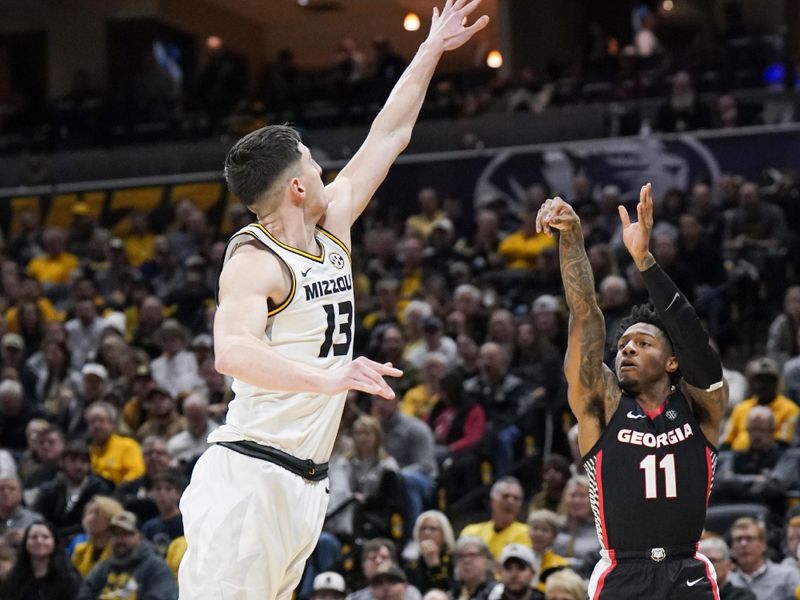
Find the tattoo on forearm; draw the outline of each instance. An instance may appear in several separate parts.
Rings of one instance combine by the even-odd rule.
[[[655,260],[652,254],[648,253],[643,258],[637,259],[633,259],[639,271],[644,271],[651,267],[651,266],[655,264]]]
[[[605,328],[603,318],[595,299],[593,275],[585,250],[582,234],[578,228],[561,232],[559,245],[560,265],[566,300],[570,310],[570,327],[577,321],[582,329],[580,345],[579,375],[581,385],[589,389],[597,387],[602,373],[602,362],[605,339]]]

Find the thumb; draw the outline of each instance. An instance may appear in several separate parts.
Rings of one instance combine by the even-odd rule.
[[[618,205],[618,211],[623,228],[627,228],[630,224],[630,218],[627,211],[625,207],[621,205]]]

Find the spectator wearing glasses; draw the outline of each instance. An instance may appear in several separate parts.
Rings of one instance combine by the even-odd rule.
[[[736,520],[731,528],[731,537],[734,554],[738,568],[730,574],[729,579],[732,585],[751,590],[758,600],[773,600],[794,597],[795,591],[800,584],[800,573],[790,567],[774,563],[765,557],[767,545],[767,531],[764,523],[749,517],[743,517]]]
[[[729,576],[734,567],[730,557],[730,551],[727,545],[723,539],[715,537],[711,537],[700,541],[698,547],[698,551],[710,560],[714,567],[716,574],[716,578],[719,591],[719,596],[720,600],[756,600],[756,596],[749,590],[744,588],[734,586],[730,581]]]
[[[451,524],[444,514],[434,509],[421,513],[414,526],[413,533],[413,542],[404,552],[404,556],[409,555],[406,570],[410,582],[424,594],[433,588],[444,589],[451,589],[453,582],[453,569],[454,563],[452,553],[455,545],[455,541]]]
[[[452,596],[461,600],[487,600],[492,591],[497,584],[493,577],[494,565],[492,554],[484,541],[479,537],[472,535],[467,535],[459,538],[456,544],[455,555],[455,569],[456,585],[452,591]]]

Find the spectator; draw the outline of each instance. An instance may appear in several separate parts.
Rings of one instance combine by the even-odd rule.
[[[372,597],[376,600],[405,600],[408,596],[408,581],[405,572],[397,566],[392,565],[385,568],[378,568],[369,580],[369,589]]]
[[[552,547],[559,530],[561,521],[557,513],[544,509],[530,511],[527,521],[534,559],[533,566],[536,575],[531,584],[541,592],[545,591],[545,580],[550,574],[567,566],[568,560],[557,554]]]
[[[756,596],[757,600],[772,600],[792,597],[800,582],[800,573],[790,567],[774,563],[766,557],[767,539],[767,532],[765,524],[750,517],[741,517],[735,521],[731,528],[730,532],[737,569],[729,575],[729,582],[735,586],[748,589]]]
[[[420,370],[422,369],[427,356],[433,353],[440,353],[447,363],[451,363],[457,357],[457,348],[455,342],[449,337],[444,334],[443,324],[441,320],[434,315],[429,315],[423,321],[422,326],[423,338],[421,343],[407,352],[406,358],[409,364],[413,367]]]
[[[345,579],[338,573],[330,571],[318,574],[314,579],[313,584],[313,591],[311,596],[311,600],[344,600],[346,593]]]
[[[25,433],[28,423],[32,420],[41,416],[40,412],[28,404],[25,400],[23,388],[19,381],[12,379],[3,379],[0,383],[0,447],[20,454],[27,448],[27,441]]]
[[[495,586],[493,560],[492,554],[483,539],[476,536],[462,535],[456,542],[455,553],[455,571],[456,585],[452,591],[452,596],[464,600],[487,600]]]
[[[409,216],[406,222],[406,232],[411,233],[423,239],[427,239],[430,235],[435,223],[446,216],[441,209],[438,194],[436,190],[429,187],[424,187],[418,192],[417,199],[418,208],[420,212]]]
[[[46,339],[42,345],[42,351],[44,362],[43,368],[36,384],[36,396],[44,412],[52,419],[62,423],[68,420],[69,411],[76,396],[76,391],[80,385],[80,377],[71,365],[71,354],[65,342],[54,339]]]
[[[782,367],[787,360],[800,354],[800,286],[790,286],[784,296],[782,313],[775,318],[769,326],[766,349],[767,355],[778,363]]]
[[[528,547],[517,544],[510,544],[504,548],[499,561],[500,567],[501,583],[494,587],[488,600],[544,600],[544,594],[533,587],[533,581],[536,575],[533,552]]]
[[[142,523],[158,515],[158,510],[153,500],[149,497],[148,492],[152,484],[153,478],[166,472],[172,467],[172,459],[167,448],[166,440],[155,435],[142,440],[142,453],[144,464],[144,474],[134,479],[120,484],[113,495],[122,503],[126,510],[134,513]]]
[[[800,569],[800,562],[798,552],[798,547],[800,547],[800,515],[796,515],[791,517],[786,525],[786,530],[784,543],[785,557],[781,564],[791,567],[795,569]]]
[[[78,440],[68,443],[60,459],[60,471],[57,477],[42,486],[33,508],[56,527],[61,535],[67,537],[78,533],[86,504],[96,495],[109,495],[113,489],[111,482],[92,473],[89,452],[85,442]]]
[[[41,520],[42,516],[35,512],[26,508],[22,504],[22,484],[16,475],[0,478],[0,534],[3,538],[4,543],[13,547],[17,547],[22,539],[24,531],[33,523]]]
[[[384,538],[374,538],[366,542],[363,547],[361,564],[364,581],[369,585],[348,595],[346,600],[378,600],[373,594],[373,590],[370,584],[373,576],[380,570],[386,571],[391,568],[397,568],[397,554],[395,545],[391,540]],[[399,600],[420,600],[421,594],[415,587],[408,585],[405,589],[404,596],[400,596]]]
[[[97,307],[92,299],[87,298],[78,301],[75,305],[75,317],[66,322],[65,327],[69,347],[71,351],[71,364],[74,369],[79,370],[88,362],[93,359],[99,348],[102,333],[106,326],[105,322],[98,314]]]
[[[167,548],[172,541],[184,535],[182,518],[179,508],[179,501],[184,488],[184,484],[180,475],[173,471],[167,471],[155,476],[150,479],[149,495],[157,507],[158,515],[143,523],[141,530],[142,534],[153,546],[159,555],[166,556]]]
[[[419,589],[422,594],[426,594],[430,589],[450,589],[453,584],[453,570],[454,566],[453,553],[455,541],[451,524],[444,514],[435,510],[431,510],[421,513],[414,525],[412,540],[403,555],[408,555],[406,571],[408,575],[410,583]]]
[[[565,507],[566,520],[555,540],[553,547],[554,551],[568,560],[571,568],[584,577],[589,577],[599,559],[600,543],[597,536],[590,500],[590,485],[587,476],[573,476],[566,485],[563,499]]]
[[[779,374],[778,366],[773,359],[762,357],[751,360],[747,366],[746,373],[750,386],[751,391],[754,395],[740,403],[734,408],[728,423],[728,429],[724,439],[724,445],[734,450],[741,451],[746,450],[749,446],[749,439],[746,428],[747,414],[756,405],[765,406],[771,410],[774,416],[774,437],[777,442],[788,445],[793,441],[795,422],[800,411],[796,404],[778,392]]]
[[[45,230],[42,236],[42,240],[45,253],[31,259],[27,269],[28,273],[47,288],[62,287],[69,283],[70,277],[73,272],[79,265],[78,257],[66,251],[66,236],[63,230],[54,226]]]
[[[539,209],[538,202],[532,199],[526,199],[525,207],[520,216],[522,223],[521,228],[505,237],[499,245],[498,251],[503,258],[507,269],[513,269],[532,271],[537,268],[538,257],[544,247],[555,247],[556,242],[553,238],[543,233],[536,233],[536,217]]]
[[[785,362],[783,369],[783,377],[786,395],[796,402],[800,402],[800,352]],[[798,330],[797,339],[800,345],[800,331]]]
[[[716,579],[719,590],[719,600],[756,600],[756,596],[751,591],[747,589],[734,586],[729,579],[729,575],[734,568],[734,566],[730,558],[730,551],[728,546],[722,538],[714,537],[710,537],[700,541],[698,547],[698,551],[707,558],[713,565],[716,575]]]
[[[113,597],[126,598],[136,594],[137,598],[157,600],[175,600],[178,594],[176,585],[171,571],[164,561],[155,555],[148,545],[142,542],[142,536],[138,530],[135,514],[124,511],[113,517],[110,524],[111,534],[112,556],[99,564],[91,571],[81,586],[76,600],[100,600]]]
[[[418,385],[408,390],[403,396],[401,402],[401,410],[404,414],[418,418],[427,422],[432,410],[441,398],[440,380],[450,362],[441,352],[431,352],[426,354],[421,366],[422,382]]]
[[[433,436],[429,427],[417,418],[403,414],[398,409],[398,400],[381,398],[376,396],[373,401],[373,408],[383,427],[386,450],[398,463],[406,485],[408,503],[406,513],[407,534],[410,534],[413,524],[422,512],[426,503],[432,498],[435,480],[438,470],[435,458]]]
[[[167,443],[167,449],[170,455],[180,462],[189,465],[211,445],[207,441],[208,435],[219,427],[217,423],[209,418],[209,404],[205,395],[199,392],[193,392],[183,400],[183,414],[186,424],[186,429],[172,436]]]
[[[114,499],[107,496],[95,496],[84,506],[82,525],[86,536],[79,536],[82,540],[75,543],[71,559],[72,564],[77,570],[84,579],[96,564],[105,560],[111,556],[111,541],[110,522],[115,516],[123,511],[122,505]]]
[[[143,398],[143,405],[148,417],[136,432],[136,437],[141,440],[150,436],[157,436],[169,439],[185,430],[186,424],[185,418],[178,414],[173,397],[168,390],[160,387],[153,387],[147,391]]]
[[[513,477],[503,477],[494,483],[490,492],[491,517],[488,521],[471,524],[464,527],[459,537],[476,537],[482,540],[490,550],[493,557],[499,558],[504,547],[512,543],[520,544],[530,547],[530,539],[527,525],[516,520],[523,505],[523,488],[517,479]]]
[[[672,88],[669,98],[659,109],[656,121],[656,130],[664,132],[678,132],[709,128],[711,124],[710,111],[696,93],[693,87],[690,74],[685,71],[680,71],[672,77]]]
[[[124,425],[132,432],[136,432],[146,420],[148,416],[144,407],[144,397],[156,384],[152,379],[149,365],[139,365],[136,369],[132,386],[132,394],[130,398],[124,405],[122,411],[122,417]]]
[[[55,529],[44,521],[36,521],[26,527],[15,565],[12,569],[1,587],[3,600],[25,600],[37,598],[72,600],[76,597],[81,578],[70,565]]]
[[[526,388],[523,380],[509,372],[509,357],[498,343],[488,342],[481,346],[478,365],[479,371],[478,375],[464,382],[464,393],[483,407],[487,417],[487,441],[493,447],[493,464],[495,473],[500,476],[507,474],[513,464],[518,444],[522,437],[523,431],[521,427],[525,410],[528,408],[525,397]]]
[[[545,595],[546,600],[582,600],[585,598],[586,590],[584,583],[580,576],[576,573],[568,569],[566,569],[553,574],[547,581]]]
[[[542,489],[532,499],[529,507],[531,510],[546,509],[557,513],[562,508],[561,503],[565,486],[571,475],[569,460],[562,456],[557,454],[551,454],[544,461],[542,467]]]
[[[537,297],[531,306],[531,315],[533,319],[536,330],[542,335],[556,348],[563,354],[566,350],[567,333],[563,313],[557,299],[553,296],[549,294],[544,294]]]
[[[183,393],[194,391],[203,385],[198,373],[198,367],[194,353],[184,348],[188,340],[188,335],[184,327],[177,320],[167,319],[161,326],[156,335],[156,341],[161,349],[162,354],[151,363],[152,376],[157,385],[167,391],[171,397],[176,397]]]
[[[160,346],[157,342],[157,335],[164,321],[164,309],[163,304],[160,298],[156,296],[147,296],[142,300],[138,310],[138,315],[137,323],[132,336],[132,344],[137,347],[144,349],[152,360],[160,354]]]
[[[116,432],[118,415],[116,408],[107,402],[102,401],[95,403],[88,408],[85,413],[88,426],[88,433],[92,470],[97,474],[111,481],[116,485],[140,477],[144,472],[144,465],[141,448],[135,440],[120,435]]]

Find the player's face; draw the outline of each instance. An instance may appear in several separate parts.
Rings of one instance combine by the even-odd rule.
[[[658,381],[667,373],[674,372],[677,368],[677,362],[671,354],[668,342],[659,328],[649,323],[636,323],[628,328],[618,340],[616,357],[615,362],[616,374],[622,388],[632,392],[638,391],[641,386]]]
[[[322,180],[322,170],[320,166],[312,157],[309,149],[304,144],[299,144],[299,149],[301,153],[300,164],[301,179],[307,194],[305,208],[314,213],[318,212],[323,213],[327,207],[327,199],[324,192],[324,186]]]

